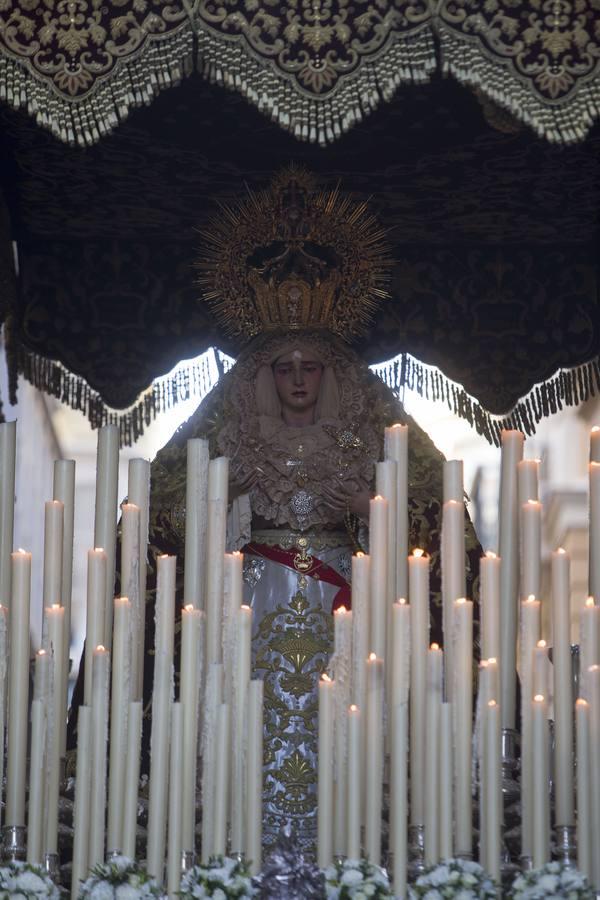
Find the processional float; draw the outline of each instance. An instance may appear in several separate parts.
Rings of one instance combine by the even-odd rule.
[[[589,473],[590,595],[580,612],[580,646],[572,648],[568,553],[560,548],[551,555],[552,668],[547,643],[541,639],[541,521],[537,461],[523,459],[523,434],[506,430],[502,436],[498,552],[483,555],[480,573],[480,654],[474,653],[473,602],[465,597],[465,507],[461,462],[445,462],[441,544],[444,647],[429,643],[429,558],[408,544],[407,425],[386,428],[384,460],[377,464],[377,494],[370,506],[370,553],[355,553],[352,563],[352,608],[334,612],[334,655],[319,682],[318,863],[322,868],[337,857],[363,857],[389,866],[396,896],[405,897],[408,880],[427,865],[452,856],[475,857],[498,882],[521,865],[539,867],[553,856],[578,868],[600,887],[600,633],[600,431],[593,430]],[[175,557],[158,556],[154,663],[146,831],[141,842],[138,821],[150,465],[144,460],[131,460],[127,502],[122,505],[120,583],[126,596],[113,597],[117,531],[118,428],[108,425],[99,431],[95,515],[95,546],[88,553],[84,704],[79,709],[77,758],[70,846],[72,897],[90,868],[117,851],[134,858],[141,852],[148,869],[174,896],[184,867],[215,854],[245,854],[255,874],[261,869],[262,682],[251,676],[252,610],[242,602],[242,553],[225,553],[228,460],[209,458],[206,440],[188,441],[183,609],[175,610]],[[68,659],[73,548],[74,463],[62,460],[55,463],[54,498],[45,505],[43,576],[44,621],[42,646],[35,655],[33,686],[29,686],[31,554],[12,549],[16,426],[0,424],[0,582],[5,600],[0,610],[0,749],[4,791],[3,856],[41,864],[59,876],[59,824],[66,737]],[[174,623],[182,629],[179,699],[173,699]]]

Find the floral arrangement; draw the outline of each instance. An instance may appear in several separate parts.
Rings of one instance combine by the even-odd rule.
[[[548,863],[542,867],[519,874],[514,881],[510,890],[509,897],[515,900],[544,900],[544,898],[564,898],[564,900],[592,900],[596,896],[585,876],[576,869],[567,867],[558,861]]]
[[[248,866],[245,862],[229,857],[217,856],[210,859],[208,863],[203,865],[196,865],[186,872],[182,878],[180,889],[180,897],[184,900],[198,900],[211,897],[215,900],[228,900],[232,898],[250,898],[257,894],[252,882]]]
[[[475,898],[482,900],[490,900],[497,897],[497,890],[495,884],[478,863],[466,860],[453,858],[445,861],[426,870],[409,889],[410,900],[417,900],[425,897],[429,900],[471,900]]]
[[[359,860],[347,859],[335,863],[327,867],[324,871],[326,887],[326,897],[330,900],[380,900],[380,898],[391,898],[393,895],[388,877],[385,870],[363,859]]]
[[[8,900],[14,898],[33,900],[60,900],[60,891],[41,867],[18,861],[14,861],[0,867],[0,900]]]
[[[136,862],[124,856],[114,856],[109,863],[95,865],[86,881],[82,883],[79,893],[80,900],[150,900],[163,897],[161,889],[155,880]]]

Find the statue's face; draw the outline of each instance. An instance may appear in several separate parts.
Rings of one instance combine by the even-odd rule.
[[[277,359],[273,365],[273,371],[276,388],[283,409],[298,412],[308,411],[314,408],[317,402],[323,369],[322,363],[318,359],[310,350],[295,350]]]

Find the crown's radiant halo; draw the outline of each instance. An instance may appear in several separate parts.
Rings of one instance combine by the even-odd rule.
[[[196,264],[203,296],[212,306],[218,319],[232,335],[247,340],[266,330],[323,327],[349,340],[365,332],[376,304],[390,295],[387,289],[391,263],[385,232],[368,209],[367,203],[357,201],[336,188],[326,191],[317,188],[313,177],[307,171],[292,166],[275,176],[268,189],[257,193],[249,191],[247,197],[237,203],[221,207],[221,214],[200,231],[204,244]]]

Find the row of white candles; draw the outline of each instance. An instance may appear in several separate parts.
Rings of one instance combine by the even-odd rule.
[[[181,660],[179,702],[174,702],[173,673],[176,557],[158,557],[148,825],[146,856],[148,868],[161,882],[166,871],[168,892],[174,896],[179,886],[182,852],[196,850],[197,757],[202,756],[203,859],[227,850],[227,829],[231,825],[231,848],[245,853],[256,873],[261,867],[262,727],[262,682],[250,680],[251,609],[242,605],[242,554],[225,554],[228,464],[224,458],[209,462],[207,441],[188,441],[184,607],[181,612]],[[118,430],[110,425],[99,431],[94,546],[88,553],[88,567],[84,702],[79,710],[72,883],[73,897],[89,868],[116,850],[135,857],[142,726],[146,570],[150,467],[144,459],[129,462],[128,503],[122,505],[121,588],[128,595],[113,598],[117,527]],[[71,460],[55,463],[55,487],[63,496],[46,504],[45,532],[43,648],[36,654],[31,716],[31,755],[27,769],[29,694],[29,629],[31,554],[21,550],[9,554],[10,568],[0,566],[10,603],[0,608],[0,712],[8,706],[8,758],[5,826],[23,828],[26,823],[26,783],[28,774],[27,860],[38,863],[58,851],[58,809],[61,763],[65,753],[75,470]],[[6,486],[14,477],[15,423],[0,426],[0,466],[2,518],[12,526],[14,495]],[[0,748],[4,749],[5,720],[1,717]],[[230,633],[222,635],[224,617]]]
[[[429,597],[426,556],[407,554],[407,428],[396,426],[386,431],[386,460],[378,465],[377,486],[381,493],[371,504],[371,555],[354,557],[352,630],[352,681],[347,698],[353,702],[344,726],[336,713],[336,742],[348,741],[347,761],[351,773],[364,772],[368,741],[381,740],[368,748],[368,758],[377,761],[383,752],[383,708],[390,710],[388,748],[392,749],[393,816],[401,821],[407,773],[403,769],[410,745],[410,824],[427,826],[430,856],[433,828],[425,813],[433,795],[440,795],[439,821],[455,821],[455,851],[471,852],[471,696],[472,604],[464,598],[464,506],[460,465],[446,463],[442,537],[445,659],[442,676],[427,677],[428,659],[441,659],[441,651],[428,649]],[[260,790],[240,787],[244,743],[258,773],[258,730],[248,731],[261,715],[248,714],[250,700],[259,710],[258,689],[249,679],[249,611],[241,607],[241,557],[226,556],[227,460],[209,462],[204,441],[189,444],[186,507],[186,554],[183,625],[181,708],[173,703],[169,664],[155,666],[152,753],[154,780],[151,773],[148,856],[160,876],[165,855],[164,838],[168,808],[165,741],[171,733],[171,760],[181,756],[188,785],[173,783],[171,796],[181,796],[182,826],[170,828],[185,850],[194,848],[194,804],[202,664],[191,648],[202,646],[200,606],[206,610],[206,689],[204,722],[213,728],[204,761],[204,821],[216,823],[204,836],[203,855],[221,846],[226,824],[248,821],[238,810],[252,793],[255,826],[233,835],[232,849],[246,849],[256,865],[260,863]],[[133,785],[140,752],[124,751],[126,741],[140,742],[145,564],[149,485],[148,463],[136,460],[130,468],[129,503],[123,509],[123,562],[121,580],[131,598],[111,599],[115,556],[118,452],[116,430],[109,427],[99,433],[95,547],[89,554],[86,687],[79,738],[92,748],[78,759],[99,759],[90,769],[97,817],[87,848],[81,848],[82,868],[125,841],[123,821],[132,818],[133,800],[127,801],[122,785]],[[515,727],[514,705],[519,584],[535,597],[523,602],[521,646],[524,708],[531,701],[524,648],[537,646],[539,622],[540,516],[535,462],[521,461],[523,436],[510,431],[503,435],[499,556],[482,559],[482,657],[498,659],[501,686],[486,701],[483,716],[487,722],[501,714],[503,727]],[[64,749],[67,640],[71,558],[74,472],[70,463],[62,482],[56,469],[55,500],[47,504],[44,564],[45,650],[38,658],[31,729],[48,737],[31,747],[46,746],[48,765],[37,757],[31,759],[30,790],[43,796],[38,807],[30,800],[29,858],[56,851],[59,766]],[[0,536],[0,583],[8,583],[11,611],[8,630],[4,608],[0,640],[10,632],[7,825],[24,825],[26,763],[30,556],[22,551],[13,554],[7,577],[5,535]],[[568,699],[569,629],[561,624],[554,631],[557,762],[557,824],[574,822]],[[598,609],[593,600],[585,607],[581,636],[585,693],[577,708],[578,728],[593,735],[599,718],[592,690],[598,658]],[[336,759],[336,846],[358,834],[356,822],[343,827],[341,809],[356,817],[363,788],[356,794],[355,778],[342,772],[343,751]],[[381,795],[382,764],[369,765],[364,808],[358,820],[366,825],[366,848],[373,859],[378,858],[380,810],[374,809]],[[2,481],[0,522],[11,522],[8,484],[14,477],[14,426],[0,427]],[[567,554],[554,554],[553,614],[559,623],[569,622]],[[435,772],[426,733],[436,729],[453,735],[451,760],[438,757],[437,792],[425,788],[425,772]],[[600,462],[593,449],[590,476],[590,544],[600,541]],[[159,561],[159,581],[166,583],[157,599],[157,621],[173,618],[173,560]],[[222,624],[224,603],[237,612],[240,634],[237,650],[223,658]],[[238,736],[233,755],[231,797],[224,800],[218,790],[230,782],[214,737],[226,744],[232,725]],[[157,660],[172,660],[168,626],[157,628]],[[108,653],[113,646],[111,741],[107,755]],[[523,847],[533,856],[531,818],[524,803]],[[99,819],[107,791],[109,809],[107,842]],[[402,884],[405,855],[394,853],[397,887]],[[327,730],[321,733],[321,770],[327,771]],[[110,757],[108,785],[101,786],[102,753]],[[323,784],[324,798],[319,814],[322,824],[333,792]],[[533,716],[529,737],[524,734],[525,753],[533,750]],[[443,771],[453,772],[450,801],[441,788],[450,782]],[[394,842],[405,840],[404,827],[392,828]],[[349,750],[361,728],[360,756]],[[530,769],[539,778],[538,768],[524,763],[524,786]],[[392,602],[400,592],[409,597],[410,604]],[[482,735],[492,735],[496,726],[482,724]],[[85,803],[77,793],[76,809],[81,817]],[[521,521],[522,564],[519,568],[519,517]],[[593,583],[596,557],[591,553],[590,579]],[[393,661],[383,678],[383,658]],[[335,677],[321,692],[338,688]],[[432,713],[427,698],[431,692],[437,710]],[[46,714],[47,697],[52,697],[52,715]],[[590,760],[593,784],[600,783]],[[231,568],[225,592],[225,565]],[[593,800],[590,815],[600,816]]]
[[[357,856],[364,851],[374,862],[380,860],[384,753],[390,752],[390,835],[395,893],[403,897],[406,887],[407,823],[424,828],[426,862],[472,852],[471,752],[473,733],[472,700],[472,604],[463,598],[465,590],[464,510],[461,465],[453,461],[445,464],[442,545],[442,580],[444,651],[429,643],[428,560],[420,550],[405,558],[390,551],[389,533],[400,534],[396,505],[398,472],[406,472],[405,461],[396,467],[399,447],[406,454],[406,432],[402,425],[386,430],[387,460],[377,466],[377,485],[381,495],[371,501],[370,523],[371,555],[353,557],[352,613],[340,609],[335,615],[336,645],[331,672],[320,682],[319,753],[319,863],[324,866],[337,854]],[[499,878],[502,822],[501,730],[516,725],[517,650],[520,646],[522,746],[522,853],[539,866],[550,858],[548,703],[552,699],[555,734],[554,773],[556,826],[575,826],[574,742],[570,623],[569,556],[562,548],[552,554],[552,597],[553,669],[549,668],[547,647],[540,634],[541,504],[538,499],[537,461],[522,460],[523,435],[505,431],[503,439],[499,545],[509,560],[490,552],[481,561],[481,660],[478,709],[480,793],[480,859],[489,872]],[[581,690],[577,705],[577,821],[579,865],[595,884],[600,884],[600,760],[593,750],[600,740],[600,608],[590,596],[581,612]],[[600,462],[593,459],[595,449],[600,456],[600,441],[593,431],[590,473],[590,543],[600,542]],[[390,579],[389,556],[408,573],[408,598],[394,604],[390,586],[404,581]],[[335,677],[336,671],[353,673],[349,685]],[[389,612],[392,618],[386,647],[383,636]],[[391,663],[383,672],[385,650]],[[361,825],[364,829],[364,844],[360,846]],[[388,710],[386,736],[384,710]],[[352,627],[353,616],[361,627]]]

